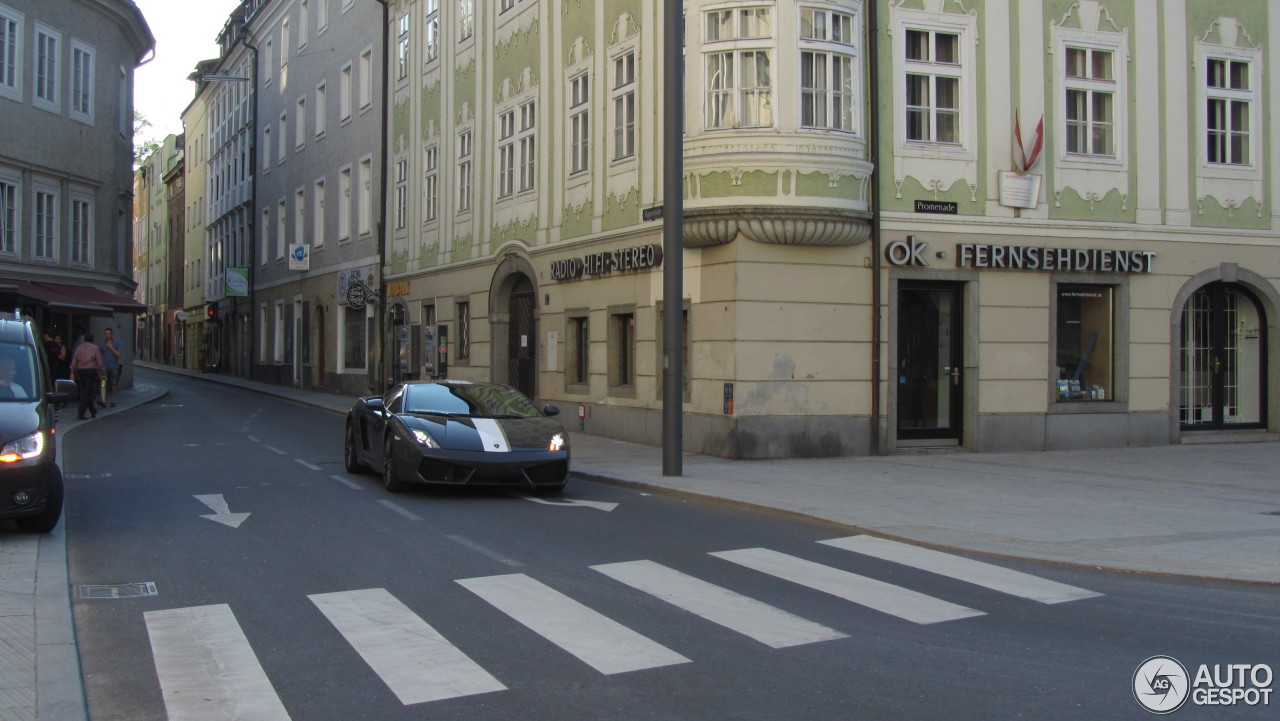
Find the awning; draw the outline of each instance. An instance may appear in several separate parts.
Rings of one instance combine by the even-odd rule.
[[[117,312],[140,314],[146,312],[146,306],[135,301],[94,287],[18,280],[0,279],[0,295],[18,296],[44,305],[57,312],[108,317]]]

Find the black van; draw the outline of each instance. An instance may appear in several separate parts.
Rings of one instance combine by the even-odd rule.
[[[15,314],[0,316],[0,518],[13,518],[20,530],[41,533],[51,532],[60,519],[63,500],[63,479],[56,457],[54,404],[74,402],[78,397],[74,383],[68,379],[51,382],[44,349],[30,320]]]

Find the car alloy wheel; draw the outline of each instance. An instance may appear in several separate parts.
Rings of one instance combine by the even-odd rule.
[[[396,493],[407,490],[408,484],[400,480],[394,459],[394,444],[393,437],[388,435],[384,445],[383,474],[383,482],[386,489],[390,492]]]
[[[354,429],[353,425],[349,423],[346,427],[344,447],[344,465],[348,473],[359,473],[364,470],[362,465],[358,460],[354,434]]]

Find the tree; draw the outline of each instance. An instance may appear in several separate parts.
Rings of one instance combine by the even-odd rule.
[[[134,160],[135,169],[140,166],[148,156],[160,148],[160,142],[150,137],[142,140],[142,134],[153,124],[135,109],[133,116]]]

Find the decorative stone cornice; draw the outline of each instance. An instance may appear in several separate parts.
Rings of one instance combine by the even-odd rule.
[[[731,243],[739,233],[755,242],[770,244],[820,246],[853,246],[866,241],[870,235],[870,213],[863,213],[830,209],[809,210],[796,208],[766,207],[737,207],[726,209],[702,209],[686,210],[684,218],[684,245],[688,248],[700,248]]]

